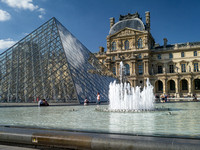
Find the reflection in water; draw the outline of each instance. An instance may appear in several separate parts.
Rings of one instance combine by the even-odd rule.
[[[199,127],[200,119],[199,115],[200,113],[200,102],[192,102],[190,103],[175,103],[155,104],[155,107],[161,108],[162,106],[166,108],[171,108],[171,114],[167,111],[142,112],[138,113],[129,113],[107,112],[103,112],[95,111],[95,106],[75,106],[45,107],[20,107],[0,108],[0,125],[10,125],[35,127],[50,128],[54,128],[65,129],[103,132],[118,133],[128,134],[151,135],[172,135],[189,136],[196,137],[200,138],[200,125]],[[108,106],[99,105],[103,109],[108,108]]]
[[[144,112],[146,113],[110,113],[110,117],[109,130],[110,130],[117,133],[129,133],[140,134],[144,131],[146,132],[142,134],[151,134],[149,135],[155,134],[155,122],[154,124],[155,117],[153,113],[148,113]]]

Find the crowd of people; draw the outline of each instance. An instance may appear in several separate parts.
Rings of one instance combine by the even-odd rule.
[[[164,94],[160,95],[160,96],[156,94],[155,97],[155,101],[158,102],[166,102],[170,99],[168,98],[175,98],[175,96],[172,96]],[[193,94],[192,99],[193,97],[193,101],[199,101],[197,99],[197,95],[195,94]],[[187,98],[190,98],[192,96],[187,96]]]

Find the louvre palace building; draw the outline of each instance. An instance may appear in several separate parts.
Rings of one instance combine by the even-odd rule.
[[[150,18],[150,12],[145,12],[145,21],[144,23],[137,12],[134,14],[129,14],[124,16],[120,15],[118,22],[115,22],[115,18],[110,18],[110,29],[109,34],[107,37],[107,51],[104,51],[104,47],[100,47],[99,52],[95,54],[98,59],[111,71],[119,78],[119,65],[122,60],[125,67],[125,74],[128,81],[132,86],[144,86],[147,78],[149,78],[151,83],[154,87],[155,94],[159,95],[166,94],[172,97],[189,97],[194,95],[200,96],[200,75],[199,71],[200,59],[200,42],[190,42],[178,44],[167,44],[167,39],[165,38],[163,39],[164,43],[162,46],[156,44],[154,39],[151,33]]]

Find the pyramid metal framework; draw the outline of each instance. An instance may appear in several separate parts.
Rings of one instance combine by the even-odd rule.
[[[104,65],[99,62],[97,58],[56,19],[52,18],[30,34],[0,55],[0,102],[31,102],[36,101],[42,98],[46,98],[50,102],[65,102],[82,103],[86,97],[91,102],[95,102],[97,93],[98,91],[101,95],[101,101],[108,101],[108,93],[109,83],[115,80],[113,75]]]

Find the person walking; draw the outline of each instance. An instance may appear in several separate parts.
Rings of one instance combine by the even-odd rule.
[[[98,91],[97,96],[97,104],[100,105],[100,93]]]

